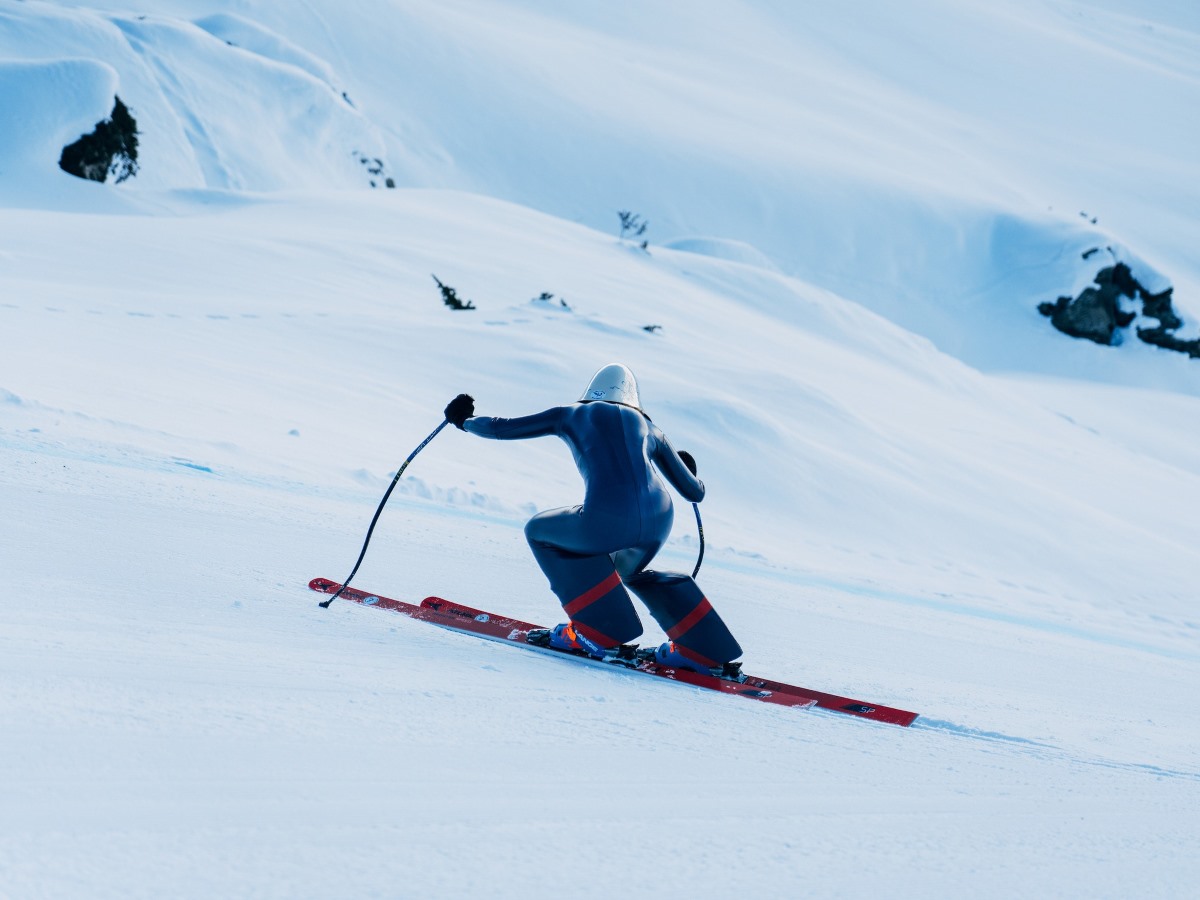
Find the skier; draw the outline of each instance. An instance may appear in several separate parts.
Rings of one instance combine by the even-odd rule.
[[[653,571],[646,568],[667,539],[673,522],[672,501],[654,467],[689,501],[698,502],[705,496],[705,485],[696,476],[696,464],[688,452],[677,452],[643,411],[634,374],[624,365],[612,364],[598,370],[578,402],[515,419],[475,417],[473,397],[460,393],[446,408],[444,417],[458,428],[482,437],[505,440],[557,435],[569,445],[585,484],[584,504],[537,513],[524,529],[533,553],[570,620],[549,632],[549,646],[604,659],[641,634],[643,628],[625,587],[639,596],[670,639],[653,652],[656,663],[706,673],[716,671],[742,654],[739,645],[690,575]]]

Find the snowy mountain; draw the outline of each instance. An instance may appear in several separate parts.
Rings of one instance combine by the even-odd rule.
[[[0,562],[13,598],[0,615],[0,897],[603,895],[624,884],[670,896],[1181,896],[1195,879],[1199,722],[1187,690],[1197,682],[1196,572],[1200,570],[1200,361],[1136,339],[1157,320],[1132,296],[1118,347],[1059,333],[1037,305],[1084,292],[1102,269],[1123,263],[1149,295],[1170,291],[1182,343],[1200,334],[1198,102],[1200,18],[1190,4],[1073,0],[896,4],[417,2],[0,3],[0,499]],[[922,712],[910,730],[750,704],[523,654],[345,604],[321,611],[304,586],[311,576],[345,577],[391,475],[463,390],[485,415],[519,415],[576,399],[594,369],[617,360],[635,369],[653,420],[696,457],[707,488],[702,586],[745,646],[748,670]],[[548,625],[563,617],[520,533],[533,511],[579,502],[579,476],[560,442],[484,442],[447,429],[405,471],[355,584],[412,601],[433,593]],[[137,121],[136,175],[97,184],[62,171],[61,152],[111,117],[118,98]],[[662,567],[690,571],[700,547],[689,507],[681,499]],[[650,222],[645,235],[619,237],[618,210]],[[447,310],[431,274],[475,305]]]
[[[875,310],[980,368],[1043,372],[1062,365],[1036,305],[1078,292],[1115,259],[1130,262],[1146,283],[1175,286],[1188,339],[1196,339],[1200,277],[1195,264],[1192,104],[1196,74],[1195,13],[1184,4],[1163,4],[1145,19],[1101,4],[1017,0],[982,10],[935,2],[811,10],[799,5],[659,3],[587,13],[542,3],[382,3],[376,0],[323,9],[263,3],[159,3],[84,11],[72,4],[8,3],[0,38],[3,57],[39,112],[13,107],[11,131],[38,141],[47,128],[25,125],[50,114],[82,131],[109,112],[114,85],[142,122],[140,187],[263,190],[396,184],[482,192],[608,231],[614,206],[637,205],[657,241],[713,237],[748,242],[787,271]],[[60,90],[53,65],[79,56],[95,67]],[[1106,379],[1109,366],[1074,360],[1070,372]],[[54,154],[37,154],[43,175]]]

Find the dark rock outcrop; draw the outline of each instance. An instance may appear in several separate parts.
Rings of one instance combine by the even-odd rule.
[[[1112,345],[1116,339],[1117,329],[1126,327],[1136,318],[1136,313],[1122,310],[1120,300],[1131,295],[1132,276],[1128,267],[1123,264],[1101,270],[1097,275],[1092,286],[1084,289],[1077,298],[1062,296],[1054,303],[1044,303],[1039,306],[1039,311],[1050,317],[1053,325],[1070,336],[1083,338],[1105,345]]]
[[[59,161],[60,169],[78,177],[104,183],[111,174],[117,184],[137,174],[138,138],[137,124],[126,105],[117,96],[110,118],[98,123],[94,131],[64,148]]]
[[[1172,288],[1152,294],[1135,278],[1129,266],[1123,262],[1099,270],[1092,285],[1086,288],[1076,297],[1062,296],[1052,303],[1046,302],[1039,305],[1039,311],[1050,318],[1053,325],[1064,333],[1106,345],[1120,343],[1120,330],[1128,327],[1138,315],[1136,311],[1122,309],[1122,300],[1142,303],[1142,316],[1159,320],[1158,327],[1137,327],[1137,336],[1146,343],[1188,354],[1191,358],[1200,358],[1200,340],[1182,340],[1173,333],[1185,324],[1172,307]],[[1084,253],[1085,260],[1095,251]]]

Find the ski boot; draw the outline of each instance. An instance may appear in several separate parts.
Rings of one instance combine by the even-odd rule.
[[[552,629],[540,629],[529,632],[526,639],[528,643],[607,662],[612,662],[627,665],[636,665],[635,646],[624,644],[609,648],[602,647],[576,630],[571,622],[558,625]]]
[[[638,650],[637,655],[642,661],[651,662],[659,666],[695,672],[741,683],[747,678],[741,672],[742,662],[728,662],[714,666],[707,666],[681,653],[674,642],[667,642],[656,648]]]

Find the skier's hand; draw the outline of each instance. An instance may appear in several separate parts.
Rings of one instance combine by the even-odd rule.
[[[689,452],[680,450],[682,451],[678,451],[678,456],[694,477],[697,473],[697,466],[695,460]]]
[[[458,394],[446,407],[444,413],[445,419],[461,430],[465,430],[464,425],[466,419],[474,416],[474,399],[468,394]]]

